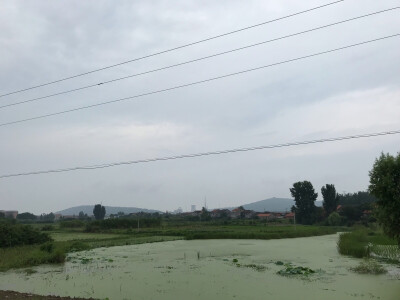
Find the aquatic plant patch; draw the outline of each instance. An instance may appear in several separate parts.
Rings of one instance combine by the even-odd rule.
[[[286,264],[284,269],[281,270],[276,273],[283,276],[288,276],[303,275],[307,276],[311,274],[313,274],[316,272],[312,269],[307,267],[299,266],[295,266],[290,264]]]
[[[352,270],[354,272],[361,274],[376,274],[374,275],[383,274],[387,272],[387,271],[384,267],[374,260],[372,259],[366,259],[357,266],[349,269]]]

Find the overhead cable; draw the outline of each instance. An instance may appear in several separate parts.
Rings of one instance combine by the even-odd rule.
[[[400,34],[396,34],[387,36],[341,47],[312,54],[291,59],[278,62],[258,67],[248,69],[215,77],[180,85],[158,90],[127,97],[112,100],[71,109],[28,118],[4,123],[1,123],[0,126],[1,127],[10,125],[54,116],[73,112],[96,107],[110,104],[120,102],[151,95],[162,93],[169,91],[183,88],[217,80],[224,78],[230,77],[255,71],[300,60],[338,51],[362,45],[383,40],[391,38],[400,36]]]
[[[82,170],[89,170],[100,169],[124,165],[128,165],[146,163],[179,159],[226,154],[232,153],[253,151],[257,150],[279,148],[303,145],[322,143],[339,141],[355,139],[366,138],[389,135],[399,134],[400,130],[396,130],[392,131],[389,131],[374,133],[329,138],[303,141],[291,142],[280,144],[261,146],[223,150],[206,152],[191,154],[186,154],[174,156],[163,157],[116,162],[108,163],[99,165],[81,166],[67,168],[33,171],[18,173],[1,175],[0,179],[12,177],[36,175],[42,174],[66,172]]]
[[[341,24],[375,15],[386,12],[392,11],[400,8],[400,7],[395,7],[393,8],[387,9],[344,20],[332,23],[307,30],[291,34],[245,46],[217,53],[203,57],[179,63],[155,69],[138,73],[109,80],[98,83],[80,87],[47,95],[29,99],[4,105],[0,105],[0,109],[4,108],[23,104],[37,101],[82,90],[95,87],[103,86],[107,84],[135,77],[141,76],[146,74],[153,73],[164,70],[188,64],[201,61],[215,57],[259,46],[269,43],[300,35],[326,28]]]
[[[271,23],[292,17],[309,12],[345,1],[346,0],[339,0],[305,10],[285,16],[270,20],[260,23],[242,28],[232,31],[221,34],[197,41],[172,48],[154,53],[122,62],[104,67],[85,72],[75,75],[66,77],[56,80],[34,86],[18,90],[0,95],[0,98],[10,95],[18,93],[57,83],[90,74],[112,68],[133,62],[156,56],[162,54],[170,52],[195,45],[226,36],[240,32]]]

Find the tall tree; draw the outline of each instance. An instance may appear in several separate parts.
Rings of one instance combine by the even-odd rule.
[[[327,184],[321,188],[321,192],[323,197],[323,207],[326,213],[326,216],[329,216],[332,212],[336,211],[337,205],[338,205],[339,197],[333,184]]]
[[[377,159],[376,159],[372,169],[369,173],[370,179],[369,192],[378,198],[377,207],[378,212],[377,217],[379,223],[383,226],[384,232],[393,238],[397,239],[399,247],[400,249],[400,152],[396,156],[392,156],[389,154],[383,154]]]
[[[313,187],[310,181],[303,181],[301,182],[297,182],[293,184],[293,188],[290,189],[291,194],[295,201],[295,207],[296,219],[299,223],[304,224],[312,224],[315,220],[315,213],[316,209],[315,202],[318,196]]]
[[[105,216],[106,212],[106,211],[105,207],[100,204],[96,204],[94,207],[93,212],[94,215],[96,220],[103,220]]]

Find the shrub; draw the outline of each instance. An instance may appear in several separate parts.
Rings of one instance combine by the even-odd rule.
[[[41,229],[41,231],[50,231],[54,230],[54,227],[51,225],[44,225]]]
[[[45,252],[51,253],[54,249],[54,244],[51,242],[47,242],[45,243],[40,246],[40,250],[43,251],[47,251]]]
[[[338,226],[340,225],[342,220],[341,219],[340,215],[336,212],[333,212],[328,216],[327,220],[327,224],[330,226]]]
[[[85,226],[85,223],[83,221],[79,220],[65,220],[60,222],[60,227],[63,228],[81,228]]]
[[[1,248],[17,246],[22,245],[39,244],[51,241],[51,239],[49,235],[45,233],[39,231],[28,225],[15,224],[9,223],[3,223],[3,221],[0,225],[0,246]]]

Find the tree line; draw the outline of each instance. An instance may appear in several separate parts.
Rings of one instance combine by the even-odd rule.
[[[325,220],[328,225],[343,225],[343,221],[347,221],[349,225],[364,218],[366,222],[371,221],[376,221],[380,224],[387,235],[397,240],[400,247],[400,153],[395,156],[382,153],[380,157],[375,160],[372,169],[369,173],[370,179],[369,187],[367,192],[349,193],[341,195],[337,193],[334,184],[327,184],[321,188],[321,192],[323,199],[323,208],[316,207],[315,202],[318,196],[314,189],[313,185],[308,181],[301,181],[294,183],[292,188],[290,188],[290,192],[295,201],[295,205],[292,208],[298,223],[308,225]]]

